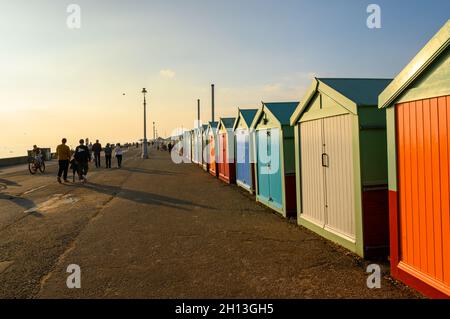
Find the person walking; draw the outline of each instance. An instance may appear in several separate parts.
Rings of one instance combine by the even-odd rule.
[[[112,149],[111,145],[108,142],[104,150],[105,155],[106,167],[107,168],[111,168]]]
[[[120,168],[122,167],[123,151],[120,145],[120,143],[117,143],[115,150],[115,155],[117,160],[118,168]]]
[[[84,183],[87,182],[87,176],[89,168],[89,163],[92,159],[91,158],[91,154],[88,148],[85,144],[84,146],[84,141],[82,138],[79,142],[80,144],[75,150],[75,152],[74,157],[77,163],[79,179]]]
[[[89,145],[87,142],[86,144],[90,153],[90,154],[92,158],[92,149],[93,145],[90,141]]]
[[[71,152],[70,148],[66,145],[68,139],[64,138],[62,140],[62,144],[58,145],[56,151],[56,155],[58,159],[59,168],[57,178],[58,183],[62,183],[61,177],[63,177],[64,181],[64,182],[68,182],[67,178],[69,165],[69,161],[71,157]]]
[[[100,168],[101,166],[101,162],[100,155],[102,150],[102,146],[99,142],[99,140],[96,140],[96,143],[92,145],[92,150],[94,154],[95,164],[96,168]]]

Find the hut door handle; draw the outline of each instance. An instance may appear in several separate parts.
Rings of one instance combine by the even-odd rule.
[[[322,155],[322,166],[325,167],[329,167],[329,158],[328,154],[324,153]]]

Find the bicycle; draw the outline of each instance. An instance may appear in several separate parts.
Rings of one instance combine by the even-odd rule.
[[[31,174],[34,175],[36,174],[38,170],[42,173],[46,172],[45,171],[45,163],[43,159],[40,159],[36,157],[29,159],[29,163],[28,167]]]

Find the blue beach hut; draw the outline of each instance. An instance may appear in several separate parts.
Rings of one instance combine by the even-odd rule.
[[[255,182],[254,162],[253,145],[253,140],[254,136],[251,132],[250,128],[255,117],[259,109],[238,109],[238,115],[233,127],[235,137],[236,171],[236,182],[238,186],[252,193],[254,192]]]

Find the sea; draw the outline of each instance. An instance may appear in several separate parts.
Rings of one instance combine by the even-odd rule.
[[[11,146],[0,145],[0,159],[7,158],[16,157],[27,156],[27,150],[31,149],[33,147],[29,146],[29,147],[23,145]]]

